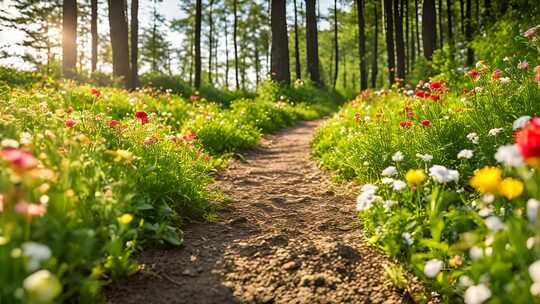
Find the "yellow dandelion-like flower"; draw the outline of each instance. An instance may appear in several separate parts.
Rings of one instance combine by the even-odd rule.
[[[502,181],[499,185],[498,189],[500,194],[510,200],[514,199],[522,194],[524,189],[524,185],[521,181],[514,178],[509,177],[502,180]]]
[[[406,173],[405,178],[408,184],[412,185],[416,185],[421,183],[426,180],[427,177],[423,170],[419,169],[411,169]]]
[[[501,169],[494,167],[490,167],[488,166],[481,169],[477,170],[471,179],[469,184],[481,193],[497,193],[498,187],[501,182],[502,178],[502,173]]]
[[[127,225],[131,223],[134,217],[132,214],[126,213],[118,217],[118,222],[123,225]]]

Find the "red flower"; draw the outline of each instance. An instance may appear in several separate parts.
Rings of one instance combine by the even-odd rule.
[[[415,91],[414,95],[421,98],[426,98],[430,96],[430,93],[420,89],[416,88]]]
[[[71,128],[76,124],[76,121],[70,118],[66,119],[64,123],[66,127]]]
[[[146,137],[143,141],[144,144],[147,145],[151,145],[157,142],[157,137],[153,135]]]
[[[135,113],[135,117],[139,120],[140,120],[141,124],[145,124],[149,122],[149,117],[147,113],[143,111],[139,111]]]
[[[414,116],[414,112],[410,110],[406,112],[407,117],[409,118],[413,118]]]
[[[400,121],[400,127],[405,128],[411,127],[413,125],[412,121]]]
[[[429,84],[429,88],[434,91],[438,91],[442,89],[444,87],[445,83],[445,81],[438,81],[434,82],[430,82]]]
[[[38,164],[38,160],[33,156],[31,152],[14,148],[7,147],[1,150],[0,155],[1,158],[10,163],[11,166],[16,170],[22,171],[23,170],[27,170],[35,168]]]
[[[188,142],[193,140],[197,138],[197,137],[196,133],[190,130],[189,130],[182,135],[182,140]]]
[[[73,112],[73,109],[71,105],[67,107],[66,112],[69,114]]]
[[[522,155],[525,160],[529,163],[536,166],[540,166],[540,117],[534,117],[521,131],[517,133],[516,138],[516,143],[519,148]]]
[[[191,95],[190,97],[190,101],[193,102],[194,102],[198,101],[200,97],[197,95]]]
[[[109,126],[109,127],[114,128],[115,128],[119,125],[119,121],[118,121],[114,119],[112,119],[111,121],[110,119]]]
[[[426,119],[422,119],[424,120],[421,120],[421,124],[424,126],[429,126],[431,124],[430,120]]]
[[[92,95],[96,97],[100,97],[102,94],[100,90],[96,88],[91,88],[91,95]]]
[[[436,94],[432,94],[431,93],[430,98],[435,101],[440,100],[440,96]]]
[[[354,118],[356,121],[360,121],[361,119],[361,114],[359,113],[355,113],[354,116]]]
[[[473,80],[477,80],[480,76],[480,75],[479,71],[475,69],[471,69],[471,70],[467,72],[467,75],[473,79]]]
[[[493,80],[498,80],[500,77],[502,73],[502,71],[501,70],[497,68],[492,74],[492,76],[491,74]]]

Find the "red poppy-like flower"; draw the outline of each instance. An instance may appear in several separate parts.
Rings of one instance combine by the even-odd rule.
[[[1,158],[10,163],[13,169],[21,171],[35,168],[38,164],[38,160],[33,156],[31,152],[15,148],[8,147],[1,150],[0,155]]]
[[[516,143],[524,159],[531,165],[540,166],[540,117],[534,117],[522,130],[517,133],[516,138]]]
[[[100,97],[102,94],[100,90],[96,88],[91,88],[91,95],[92,95],[96,97]]]
[[[498,80],[500,77],[502,73],[502,71],[501,70],[497,68],[492,74],[492,76],[491,74],[493,80]]]
[[[432,94],[431,93],[430,98],[435,101],[440,100],[440,96],[436,94]]]
[[[197,137],[196,133],[190,130],[188,130],[181,136],[182,140],[188,142],[193,140],[197,138]]]
[[[76,124],[76,121],[70,118],[69,118],[65,120],[64,123],[66,127],[71,128]]]
[[[135,117],[142,123],[140,124],[145,124],[149,122],[149,117],[147,113],[143,111],[139,111],[135,113]]]
[[[190,101],[192,102],[196,102],[201,98],[197,95],[191,95],[190,97]]]
[[[109,121],[109,127],[114,128],[115,128],[119,125],[119,121],[118,121],[114,119],[113,119]]]
[[[430,93],[425,91],[418,88],[416,88],[415,91],[414,95],[421,98],[426,98],[430,96]]]
[[[473,80],[477,80],[480,76],[480,75],[479,71],[475,69],[471,69],[471,70],[467,72],[467,75],[473,79]]]
[[[446,82],[444,81],[438,81],[434,82],[430,82],[429,84],[429,88],[434,91],[438,91],[442,89],[444,86]]]
[[[411,127],[413,124],[413,122],[411,121],[400,121],[400,127],[405,128]]]
[[[426,119],[422,119],[424,120],[421,120],[421,124],[424,126],[429,126],[431,124],[430,120]]]
[[[146,137],[143,141],[144,144],[147,145],[151,145],[157,142],[157,137],[153,135]]]
[[[413,118],[414,116],[414,112],[411,110],[410,110],[406,112],[407,117],[409,118]]]
[[[66,114],[67,113],[69,114],[73,112],[73,109],[71,105],[69,105],[66,110]]]

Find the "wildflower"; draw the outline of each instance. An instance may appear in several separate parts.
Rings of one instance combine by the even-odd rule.
[[[424,120],[421,120],[421,125],[425,126],[429,126],[431,124],[430,120],[426,119],[422,119]]]
[[[381,179],[381,182],[386,185],[389,185],[394,183],[395,179],[391,178],[385,177]]]
[[[481,196],[481,198],[482,202],[487,203],[488,203],[488,204],[493,202],[495,198],[495,195],[494,195],[490,193],[486,193]]]
[[[471,69],[471,70],[467,72],[467,75],[472,78],[473,81],[475,81],[480,77],[480,73],[475,69]]]
[[[134,155],[129,151],[125,150],[118,149],[118,150],[111,152],[109,150],[109,153],[115,156],[114,160],[115,162],[124,161],[127,163],[129,163],[135,159]]]
[[[191,130],[187,130],[182,136],[182,140],[187,142],[192,141],[197,138],[197,134]]]
[[[488,135],[490,136],[494,136],[498,135],[502,130],[503,132],[503,128],[493,128],[488,131]]]
[[[10,163],[11,167],[16,170],[21,171],[27,170],[35,168],[38,164],[38,160],[28,151],[23,150],[14,148],[5,148],[0,151],[0,158]]]
[[[471,159],[473,157],[474,153],[474,151],[473,150],[465,149],[459,152],[457,156],[458,159]]]
[[[538,28],[538,26],[534,26],[536,27],[532,27],[528,29],[528,30],[523,33],[523,36],[529,39],[532,39],[535,35]]]
[[[499,168],[487,166],[481,169],[476,170],[474,175],[471,179],[469,184],[481,193],[494,193],[496,192],[501,181],[502,172]]]
[[[400,151],[398,151],[392,156],[392,160],[396,162],[399,162],[403,160],[404,158],[403,153]]]
[[[393,190],[396,191],[400,191],[406,188],[407,184],[404,182],[400,180],[395,180],[392,185]]]
[[[71,128],[76,124],[76,121],[70,118],[69,118],[65,120],[64,123],[66,127]]]
[[[31,133],[27,132],[22,132],[19,140],[20,144],[24,145],[28,145],[32,142],[32,138],[33,138]]]
[[[524,61],[519,61],[518,65],[517,66],[518,69],[522,69],[523,70],[528,68],[529,64],[527,60],[522,60]]]
[[[149,136],[148,136],[143,140],[143,144],[147,145],[151,145],[157,142],[157,137],[153,135]]]
[[[499,217],[495,216],[491,216],[485,219],[485,224],[488,229],[495,232],[501,230],[505,228],[504,224]]]
[[[117,218],[118,222],[123,225],[128,225],[132,222],[133,218],[134,218],[132,214],[126,213]]]
[[[386,210],[390,210],[392,206],[397,204],[399,202],[392,200],[387,200],[383,202],[383,205]]]
[[[433,278],[441,271],[443,267],[443,262],[440,260],[436,259],[432,259],[428,261],[427,261],[424,267],[424,273],[427,277],[432,278]]]
[[[421,183],[427,179],[426,175],[423,170],[419,169],[411,169],[406,173],[405,177],[406,181],[411,185],[417,185]]]
[[[405,243],[409,246],[413,244],[414,242],[414,238],[413,240],[412,236],[409,232],[406,232],[402,233],[402,235],[403,238]]]
[[[483,284],[478,284],[480,285],[474,285],[469,287],[465,292],[464,296],[464,300],[465,304],[481,304],[483,303],[491,297],[491,293],[490,289]]]
[[[532,223],[536,223],[538,216],[538,212],[540,208],[540,202],[537,200],[532,198],[527,201],[526,210],[526,212],[528,220]]]
[[[396,167],[394,166],[389,166],[382,171],[381,175],[384,176],[388,177],[396,175],[398,173]]]
[[[479,138],[477,134],[478,133],[473,132],[468,134],[467,133],[466,137],[470,142],[474,144],[478,144],[479,142]]]
[[[27,265],[26,265],[29,271],[33,271],[37,270],[42,262],[47,260],[53,255],[49,247],[43,244],[38,243],[34,242],[26,242],[22,244],[23,255],[29,258]]]
[[[149,117],[147,113],[143,111],[137,111],[139,112],[135,112],[135,117],[142,123],[140,124],[145,124],[149,122]]]
[[[416,154],[416,157],[420,158],[421,160],[425,162],[429,162],[432,161],[433,157],[432,155],[428,154],[418,154],[420,153]]]
[[[31,275],[24,279],[23,286],[29,300],[33,303],[50,303],[60,294],[62,290],[62,286],[60,282],[56,276],[47,270],[39,270]]]
[[[15,206],[15,212],[28,217],[37,216],[41,216],[45,215],[46,211],[46,207],[43,205],[39,204],[29,203],[25,201],[19,201]]]
[[[526,162],[534,166],[540,165],[540,117],[534,117],[525,128],[522,129],[516,136],[516,143],[522,155]]]
[[[440,95],[435,94],[431,94],[430,97],[431,99],[435,101],[440,100]]]
[[[508,77],[501,77],[500,80],[501,84],[504,84],[505,85],[510,83],[511,79]]]
[[[91,95],[95,96],[96,97],[100,97],[102,94],[100,90],[96,88],[91,88]]]
[[[399,125],[401,126],[399,127],[406,128],[411,127],[413,125],[412,121],[400,121]]]
[[[483,257],[484,253],[483,249],[479,247],[475,246],[472,246],[469,251],[469,255],[471,259],[471,260],[475,261],[480,259]]]
[[[504,179],[503,179],[499,185],[498,189],[500,194],[510,200],[511,200],[521,195],[524,189],[524,183],[519,180],[509,177]]]
[[[357,211],[362,211],[371,208],[373,203],[374,202],[379,199],[381,198],[377,196],[376,197],[375,192],[365,191],[367,192],[361,192],[358,196],[356,202],[357,203],[356,207]]]
[[[451,258],[448,262],[448,266],[456,268],[462,265],[463,261],[463,257],[459,255],[455,255],[455,256]]]
[[[536,244],[537,240],[535,237],[531,237],[529,238],[528,238],[526,242],[526,246],[529,250],[533,248]]]
[[[375,193],[377,191],[378,187],[372,184],[366,184],[362,186],[360,190],[362,191],[360,192]]]
[[[501,70],[497,68],[492,74],[492,76],[491,74],[493,80],[498,80],[500,77],[502,73],[502,71]]]
[[[439,165],[433,165],[429,170],[429,176],[433,178],[437,183],[444,183],[453,182],[451,181],[457,182],[459,178],[459,173],[455,170],[451,170],[443,166]]]
[[[5,138],[7,139],[4,139],[0,142],[0,146],[6,148],[19,148],[19,142],[13,139]]]
[[[110,123],[108,124],[110,128],[115,128],[120,124],[118,120],[112,119],[108,122]]]
[[[524,128],[529,122],[531,119],[531,117],[529,116],[522,116],[518,118],[513,122],[512,127],[513,131]]]
[[[73,107],[70,105],[69,105],[66,110],[66,114],[67,113],[69,114],[73,112]]]
[[[430,93],[420,89],[416,88],[414,94],[417,97],[423,98],[427,98],[430,97],[431,94]]]

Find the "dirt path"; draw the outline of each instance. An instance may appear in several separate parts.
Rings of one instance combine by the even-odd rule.
[[[111,288],[107,293],[108,303],[400,303],[410,302],[410,297],[394,288],[385,278],[383,267],[387,260],[368,246],[356,226],[353,193],[344,188],[336,188],[310,159],[310,142],[317,122],[306,122],[265,139],[260,147],[247,155],[245,161],[236,161],[218,179],[218,186],[235,201],[220,212],[220,222],[195,224],[186,229],[185,247],[172,250],[148,250],[139,258],[145,269],[125,283]],[[416,291],[420,288],[412,278],[410,290]]]

